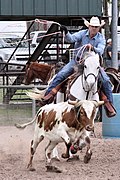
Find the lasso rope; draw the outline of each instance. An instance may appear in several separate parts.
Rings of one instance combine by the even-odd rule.
[[[46,25],[50,24],[48,25],[54,24],[58,24],[56,25],[61,26],[61,24],[57,23],[59,22],[45,20],[41,19],[34,19],[36,20],[26,21],[29,22],[36,22],[42,24],[48,24]],[[49,36],[57,34],[61,34],[61,31],[57,31],[59,32],[56,32],[44,35],[36,37],[38,38],[36,39],[38,39]],[[32,38],[29,38],[31,39],[27,39],[20,42],[27,42],[32,40]],[[63,38],[62,42],[64,45],[64,41],[65,35],[63,31]],[[18,43],[19,43],[19,42],[18,41]]]

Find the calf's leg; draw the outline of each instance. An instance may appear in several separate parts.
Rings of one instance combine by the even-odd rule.
[[[39,144],[44,138],[44,136],[40,135],[42,136],[38,137],[35,136],[34,140],[31,141],[31,145],[30,154],[30,158],[27,168],[29,168],[30,171],[34,171],[35,170],[32,166],[33,157],[35,153],[36,149]]]
[[[49,141],[49,143],[45,149],[46,163],[46,167],[48,172],[52,172],[61,173],[61,170],[56,167],[52,165],[51,159],[51,155],[54,148],[56,147],[57,143],[55,142]]]
[[[85,138],[86,146],[87,144],[87,149],[86,153],[84,157],[84,163],[88,163],[90,161],[92,154],[92,152],[90,148],[90,138],[88,136]]]

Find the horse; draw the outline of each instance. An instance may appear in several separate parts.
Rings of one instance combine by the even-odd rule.
[[[25,72],[25,76],[24,77],[23,82],[25,85],[29,85],[33,80],[37,78],[39,79],[41,83],[47,84],[47,82],[51,79],[55,72],[54,71],[54,67],[55,67],[54,65],[50,65],[43,63],[33,62],[29,62],[31,63],[26,64]]]
[[[27,64],[26,63],[25,74],[23,81],[23,82],[25,85],[29,85],[31,82],[37,78],[41,84],[48,84],[48,83],[52,78],[60,69],[61,68],[65,65],[64,64],[63,62],[59,62],[55,64],[50,65],[50,64],[43,63],[39,63],[38,61],[34,62],[31,62]]]
[[[120,93],[120,73],[117,69],[110,67],[108,68],[105,69],[105,70],[107,74],[110,78],[110,80],[113,86],[113,88],[112,92],[115,93]]]
[[[99,55],[94,52],[86,52],[88,53],[84,53],[84,57],[82,61],[83,73],[78,75],[79,74],[75,73],[75,78],[70,84],[70,96],[68,97],[72,98],[71,97],[75,99],[82,100],[94,100],[99,101],[99,97],[97,88],[98,83],[98,79],[100,67]],[[41,99],[43,95],[42,93],[40,94],[37,92],[37,98],[34,95],[35,93],[32,94],[32,96],[28,92],[28,96],[31,96],[29,97],[38,99],[39,101],[40,97]],[[59,159],[58,155],[56,148],[53,151],[54,157],[56,157],[57,155],[57,159]],[[68,146],[67,148],[67,152],[61,156],[64,158],[66,158],[69,156],[68,153]],[[63,94],[62,92],[58,92],[59,100],[60,103],[61,95],[63,96]],[[97,112],[96,113],[97,115]]]
[[[98,74],[100,65],[99,61],[99,55],[97,53],[95,57],[94,55],[96,54],[94,52],[90,53],[87,52],[84,56],[86,56],[85,59],[87,59],[88,57],[88,62],[86,61],[85,60],[84,69],[86,69],[89,63],[92,68],[92,71],[90,67],[89,69],[88,67],[87,71],[91,72],[89,74],[89,76],[85,71],[87,70],[84,70],[85,74],[84,72],[81,77],[80,74],[79,69],[77,74],[77,72],[76,72],[71,76],[66,79],[61,83],[60,87],[64,87],[62,88],[65,90],[64,86],[66,82],[68,82],[67,91],[58,91],[56,101],[56,103],[63,101],[64,101],[69,98],[67,96],[68,93],[66,93],[69,89],[68,87],[70,87],[70,96],[72,97],[72,100],[79,99],[88,99],[86,100],[94,99],[99,100],[97,90],[97,86]],[[27,92],[27,95],[34,99],[38,100],[42,98],[44,96],[45,92],[46,91],[38,91],[34,94],[33,92]],[[89,62],[89,58],[91,59],[91,57],[91,55],[94,60],[90,63]],[[88,87],[85,88],[84,85],[85,82],[87,82]],[[76,68],[75,66],[75,70],[79,68],[78,67],[78,64]],[[97,71],[96,73],[96,69],[95,64],[97,67]],[[71,79],[73,79],[72,83],[71,80]],[[85,81],[83,80],[86,79]],[[61,90],[61,88],[59,89]],[[94,89],[95,87],[95,91]],[[80,88],[80,92],[79,90]],[[92,73],[93,72],[95,73]]]

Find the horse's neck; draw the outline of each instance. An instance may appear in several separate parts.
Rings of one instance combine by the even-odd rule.
[[[74,100],[74,98],[77,99],[81,100],[85,99],[90,100],[95,100],[99,101],[99,96],[97,90],[97,81],[94,87],[91,91],[88,92],[83,89],[82,80],[82,76],[79,76],[76,80],[72,85],[70,88],[70,95]],[[57,94],[56,103],[61,102],[63,102],[65,97],[64,98],[64,93],[58,92]],[[83,82],[84,84],[84,81]]]
[[[81,76],[79,76],[76,80],[71,87],[70,92],[70,94],[76,98],[81,100],[84,99],[95,99],[95,97],[97,101],[98,99],[97,86],[97,82],[95,83],[93,88],[91,90],[87,91],[87,89],[85,85],[85,81],[83,77]]]
[[[35,68],[35,67],[31,69],[32,73],[35,79],[36,78],[40,79],[45,83],[46,83],[52,79],[52,78],[55,74],[55,70],[52,66],[50,67],[48,66],[47,68],[47,65],[44,67],[41,66],[40,68],[40,64],[37,65],[39,65],[38,68]]]

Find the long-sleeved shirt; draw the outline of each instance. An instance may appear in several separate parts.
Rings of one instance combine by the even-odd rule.
[[[99,32],[92,38],[89,37],[89,31],[88,29],[86,30],[81,30],[73,34],[68,33],[70,32],[67,33],[65,38],[67,38],[65,39],[71,43],[75,43],[75,48],[79,48],[83,46],[83,45],[90,44],[93,46],[95,52],[99,54],[101,56],[104,52],[105,47],[106,43],[106,41],[103,35]]]

